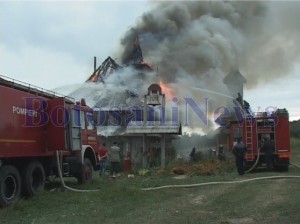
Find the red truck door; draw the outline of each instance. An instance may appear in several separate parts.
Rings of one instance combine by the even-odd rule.
[[[46,112],[48,116],[47,128],[46,135],[47,150],[49,151],[56,150],[64,150],[68,149],[67,140],[67,127],[69,120],[69,116],[66,107],[65,102],[65,98],[62,97],[53,99],[47,101],[47,105]]]

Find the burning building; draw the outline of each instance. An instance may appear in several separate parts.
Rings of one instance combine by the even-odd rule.
[[[102,141],[109,144],[115,141],[119,143],[122,153],[130,152],[134,166],[139,167],[159,166],[165,167],[167,157],[173,152],[171,141],[181,135],[181,126],[179,122],[175,123],[168,122],[165,115],[166,99],[165,95],[160,85],[155,83],[157,76],[149,65],[144,62],[139,41],[137,37],[134,42],[130,57],[126,57],[125,64],[119,65],[116,61],[109,57],[97,68],[95,59],[94,71],[92,74],[81,87],[68,95],[76,99],[81,98],[85,98],[88,105],[98,109],[99,122],[98,129],[98,134]]]
[[[137,122],[145,119],[143,113],[145,106],[144,94],[148,92],[148,87],[155,83],[159,83],[162,91],[157,90],[158,93],[166,94],[165,98],[172,96],[170,100],[166,99],[166,108],[172,108],[173,104],[184,106],[188,104],[185,99],[190,99],[194,104],[189,113],[195,116],[189,116],[191,123],[184,122],[192,131],[201,129],[204,133],[210,131],[216,127],[214,118],[210,118],[208,122],[203,122],[199,117],[199,111],[208,116],[214,115],[215,110],[225,105],[235,106],[235,102],[244,104],[243,95],[243,86],[246,82],[250,86],[256,84],[258,79],[267,80],[263,73],[274,74],[278,71],[267,72],[263,69],[259,72],[253,70],[259,64],[262,69],[267,64],[260,61],[269,60],[271,55],[281,51],[271,51],[269,40],[272,40],[273,36],[263,36],[265,28],[261,25],[266,17],[266,5],[261,2],[251,2],[203,1],[189,2],[182,1],[180,2],[156,2],[152,10],[142,15],[135,26],[129,29],[121,40],[121,45],[117,57],[121,61],[119,65],[114,59],[108,57],[99,67],[95,66],[94,71],[81,88],[85,91],[77,90],[70,94],[76,98],[81,97],[87,98],[89,104],[107,111],[111,109],[123,112],[119,117],[125,116],[124,108],[131,108],[131,116],[135,115]],[[125,136],[130,124],[125,122],[126,130],[118,127],[103,128],[100,134],[104,136]],[[264,51],[263,60],[258,61],[257,50]],[[157,66],[155,71],[144,61],[149,61]],[[139,113],[134,107],[142,108]],[[142,147],[144,143],[140,143],[137,147]],[[240,68],[245,77],[239,73]],[[141,136],[146,134],[139,130]],[[147,108],[154,107],[147,104]],[[265,40],[269,41],[266,45]]]

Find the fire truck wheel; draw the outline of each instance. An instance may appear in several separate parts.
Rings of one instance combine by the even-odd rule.
[[[0,170],[0,207],[5,207],[15,203],[19,200],[21,191],[21,178],[18,170],[13,166],[8,165],[3,167]]]
[[[43,191],[45,186],[45,172],[42,164],[38,161],[35,160],[28,163],[24,170],[24,173],[22,173],[23,191],[25,196],[31,197]]]
[[[92,178],[93,169],[90,159],[86,158],[84,158],[84,163],[83,163],[81,172],[78,176],[77,178],[79,183],[86,183],[91,182]]]

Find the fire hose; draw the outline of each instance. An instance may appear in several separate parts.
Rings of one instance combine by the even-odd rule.
[[[296,178],[300,178],[300,176],[293,176],[290,175],[286,176],[278,176],[260,177],[247,179],[243,180],[231,181],[226,181],[208,182],[193,184],[173,185],[166,185],[157,187],[147,188],[143,188],[140,190],[146,191],[162,189],[167,188],[187,188],[194,187],[211,185],[228,184],[241,183],[253,181],[269,179],[279,179]],[[257,158],[255,162],[252,166],[252,167],[248,169],[248,170],[244,172],[247,173],[253,170],[256,166],[259,160],[260,154],[260,150],[259,148]],[[300,168],[300,166],[293,164],[290,163],[290,165],[292,165],[298,168]]]
[[[299,166],[295,164],[290,163],[289,165],[296,166],[294,167],[300,168],[300,166]]]
[[[253,170],[256,166],[259,160],[260,156],[260,148],[258,148],[258,152],[257,157],[255,163],[251,166],[253,167],[251,167],[247,170],[243,173],[247,173]]]
[[[300,176],[273,176],[269,177],[260,177],[242,180],[233,181],[213,182],[208,182],[195,184],[173,185],[168,185],[150,188],[142,188],[141,190],[145,191],[162,189],[167,188],[185,188],[201,186],[209,185],[226,184],[240,183],[254,181],[258,180],[271,179],[293,178],[300,178]],[[71,191],[80,192],[92,192],[99,191],[99,189],[91,190],[87,190],[75,189],[67,186],[64,181],[62,174],[61,168],[61,164],[59,156],[59,151],[56,151],[56,156],[58,171],[58,173],[62,187]],[[245,172],[250,172],[256,165],[259,158],[259,155],[258,158],[252,167],[248,170]],[[299,168],[300,168],[300,166],[293,164],[289,164],[295,166]]]
[[[62,187],[65,189],[67,189],[71,191],[80,192],[95,192],[100,190],[101,189],[87,190],[75,189],[67,186],[64,181],[61,168],[61,162],[59,156],[59,152],[57,149],[56,154],[56,159],[57,163],[58,173]]]
[[[247,179],[243,180],[231,181],[213,182],[208,182],[193,184],[174,185],[166,185],[157,187],[147,188],[143,188],[140,190],[146,191],[162,189],[167,188],[187,188],[201,186],[213,185],[224,184],[228,184],[241,183],[253,181],[269,179],[277,179],[296,178],[300,178],[300,176],[272,176],[270,177],[260,177]]]

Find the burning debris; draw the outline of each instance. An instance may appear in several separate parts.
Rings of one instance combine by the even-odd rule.
[[[100,82],[104,83],[104,79],[110,74],[121,68],[121,66],[116,63],[111,57],[106,58],[104,61],[93,73],[88,79],[87,82],[91,81],[92,82]]]
[[[147,88],[146,85],[152,81],[154,76],[152,68],[148,64],[144,62],[138,37],[136,37],[131,54],[131,57],[127,59],[127,64],[119,65],[115,60],[108,56],[97,69],[95,69],[93,73],[81,87],[69,94],[76,99],[83,97],[94,107],[103,108],[126,108],[134,106],[139,107],[143,107],[143,102],[140,98]]]
[[[104,83],[104,81],[109,75],[118,71],[126,67],[131,67],[136,70],[144,72],[151,72],[153,71],[151,67],[146,63],[144,62],[141,48],[139,40],[139,37],[137,36],[134,42],[132,51],[131,52],[130,57],[127,58],[124,65],[121,66],[114,61],[111,57],[109,57],[103,61],[103,62],[93,73],[88,79],[86,82],[100,82]]]

